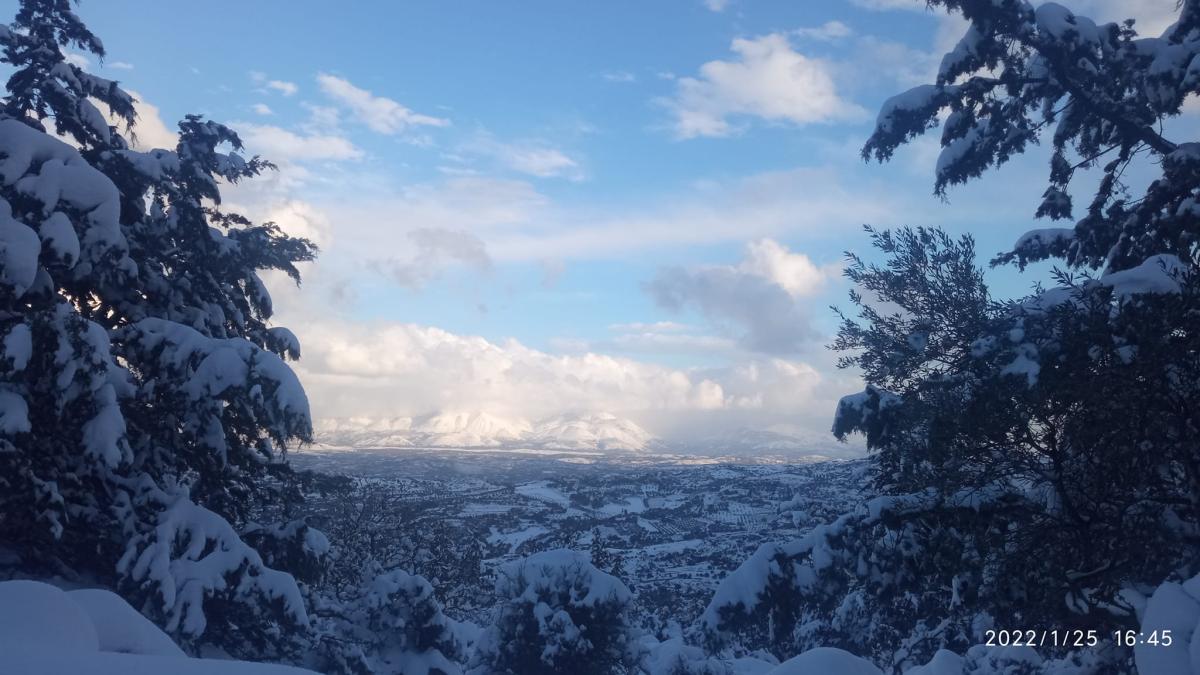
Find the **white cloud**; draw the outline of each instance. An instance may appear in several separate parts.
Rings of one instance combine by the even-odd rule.
[[[286,96],[291,96],[296,94],[299,89],[297,85],[291,82],[278,80],[269,80],[264,84],[267,88],[275,90]]]
[[[305,201],[293,198],[286,198],[272,204],[264,213],[263,220],[275,223],[287,234],[308,239],[324,250],[333,243],[333,228],[327,214]]]
[[[678,78],[675,96],[665,103],[674,113],[674,132],[683,139],[701,136],[726,136],[737,131],[729,118],[739,116],[755,117],[774,122],[785,122],[799,125],[862,118],[866,113],[861,107],[842,98],[837,91],[830,63],[822,59],[806,56],[794,50],[785,34],[775,33],[753,38],[736,38],[730,47],[738,58],[730,61],[713,60],[702,65],[698,77]]]
[[[823,288],[831,276],[831,267],[819,267],[806,255],[789,251],[786,247],[771,239],[762,239],[748,244],[746,248],[746,257],[737,269],[743,273],[757,276],[773,283],[784,289],[788,294],[795,298],[813,295]]]
[[[723,12],[729,5],[731,0],[703,0],[705,7],[714,12]]]
[[[316,323],[306,323],[302,335],[305,357],[299,366],[315,408],[324,418],[357,415],[414,415],[449,409],[479,410],[534,419],[575,410],[626,412],[720,407],[725,402],[683,371],[600,354],[560,356],[532,349],[512,339],[498,344],[479,337],[462,336],[432,327],[395,323]]]
[[[839,394],[854,387],[826,376],[809,363],[775,358],[752,358],[729,367],[699,370],[675,368],[591,351],[564,355],[533,349],[515,340],[495,341],[415,324],[343,320],[339,317],[306,317],[281,315],[281,320],[300,335],[304,356],[296,365],[317,418],[416,416],[449,409],[479,411],[513,418],[534,419],[583,411],[606,411],[633,418],[654,433],[680,436],[719,416],[725,425],[751,420],[767,423],[795,422],[811,416],[824,426]],[[276,304],[297,307],[289,299]]]
[[[263,125],[246,122],[235,122],[231,124],[238,132],[251,154],[259,154],[273,161],[282,162],[297,161],[340,160],[353,160],[361,158],[364,153],[346,138],[337,135],[319,134],[300,134],[274,125]]]
[[[86,71],[92,70],[92,64],[91,60],[88,56],[76,52],[66,51],[64,54],[64,60],[69,63]],[[124,70],[131,70],[135,67],[128,62],[118,61],[101,62],[102,67],[109,69]]]
[[[265,116],[269,116],[274,114],[271,108],[267,105],[263,103],[256,103],[252,105],[252,110],[257,114]]]
[[[1123,21],[1128,18],[1136,19],[1135,27],[1142,36],[1158,36],[1179,17],[1179,8],[1176,0],[1063,0],[1062,4],[1077,13],[1093,19],[1097,22]]]
[[[835,20],[831,20],[817,27],[811,27],[801,28],[794,31],[795,34],[801,37],[825,41],[832,41],[851,36],[854,32],[848,25],[840,21]]]
[[[136,91],[126,90],[134,99],[134,108],[136,115],[136,119],[131,140],[131,145],[134,149],[143,151],[156,148],[175,149],[178,142],[178,134],[169,128],[163,120],[158,107],[145,101]],[[124,124],[119,120],[110,114],[106,116],[110,124],[116,126],[124,131]]]
[[[384,134],[395,134],[406,130],[414,126],[425,126],[444,127],[451,123],[445,119],[419,114],[389,98],[377,96],[366,90],[355,86],[346,79],[323,73],[317,75],[318,84],[324,93],[350,110],[358,120],[374,131]]]
[[[821,290],[831,275],[830,271],[817,267],[806,255],[793,253],[774,241],[765,239],[747,244],[745,259],[737,266],[712,266],[695,268],[665,267],[645,287],[658,305],[672,311],[695,308],[708,318],[722,334],[735,337],[744,349],[769,354],[793,354],[802,351],[815,335],[807,307],[798,301]]]
[[[64,60],[68,63],[73,65],[85,71],[90,70],[91,62],[87,56],[74,52],[69,51],[64,53]]]

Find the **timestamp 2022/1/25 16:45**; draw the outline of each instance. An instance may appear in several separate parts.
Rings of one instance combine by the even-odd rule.
[[[1133,647],[1141,645],[1169,647],[1173,642],[1172,631],[1167,629],[1144,632],[1133,630],[1121,630],[1107,631],[1076,629],[1035,630],[1031,629],[990,629],[985,632],[985,645],[996,647],[1014,647],[1018,646],[1039,647],[1093,647],[1099,644],[1101,639],[1112,638],[1117,645],[1124,647]]]

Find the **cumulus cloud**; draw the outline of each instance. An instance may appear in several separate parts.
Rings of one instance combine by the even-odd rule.
[[[178,142],[178,134],[167,126],[162,117],[158,107],[145,101],[140,94],[131,90],[127,90],[134,100],[134,107],[136,118],[131,134],[125,133],[134,149],[142,151],[159,148],[174,150]],[[109,112],[106,116],[110,125],[116,126],[124,132],[124,123]]]
[[[861,118],[866,114],[863,108],[843,98],[838,92],[830,63],[823,59],[807,56],[794,50],[785,33],[775,33],[753,38],[736,38],[730,47],[737,57],[729,61],[715,60],[702,64],[698,77],[682,77],[677,80],[675,96],[664,102],[674,115],[674,133],[684,139],[702,136],[727,136],[738,130],[730,118],[741,116],[800,125]]]
[[[316,76],[318,84],[323,92],[332,99],[350,110],[357,120],[378,133],[390,135],[402,132],[414,126],[425,126],[442,127],[450,125],[450,120],[419,114],[390,98],[374,95],[370,91],[357,87],[345,79],[329,74],[321,73]]]
[[[762,278],[779,286],[794,298],[809,296],[819,291],[830,277],[830,267],[819,267],[806,255],[792,252],[786,247],[771,239],[763,239],[747,244],[745,260],[736,268],[742,273]]]
[[[735,337],[746,350],[769,354],[792,354],[802,351],[807,342],[816,337],[807,308],[800,300],[819,291],[830,276],[830,271],[817,267],[806,255],[793,253],[773,240],[762,240],[748,244],[744,260],[738,266],[712,266],[695,268],[665,267],[644,287],[658,305],[672,311],[697,309],[722,333]]]
[[[470,232],[435,228],[419,228],[408,233],[407,237],[413,249],[411,256],[405,259],[391,258],[372,260],[372,266],[384,272],[399,285],[414,289],[418,289],[440,276],[445,269],[458,263],[481,271],[489,271],[493,264],[482,240]]]
[[[681,369],[593,352],[563,355],[533,349],[515,340],[491,341],[477,336],[461,335],[433,327],[403,323],[333,322],[317,320],[294,325],[303,340],[304,355],[297,368],[318,417],[377,417],[416,416],[448,409],[482,411],[513,418],[536,419],[580,411],[607,411],[635,419],[655,433],[670,434],[717,414],[778,422],[795,421],[817,409],[820,417],[827,417],[834,402],[820,385],[829,380],[810,364],[782,359],[752,359],[730,367],[699,370]]]
[[[257,114],[265,116],[269,116],[274,114],[272,110],[268,105],[261,103],[256,103],[252,105],[252,110]]]

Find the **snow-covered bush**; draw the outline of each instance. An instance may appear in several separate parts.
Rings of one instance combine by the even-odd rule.
[[[284,642],[278,635],[309,623],[299,590],[290,574],[272,570],[240,536],[252,501],[276,491],[286,447],[311,435],[307,398],[284,358],[298,357],[298,346],[286,330],[268,325],[272,305],[258,272],[274,268],[298,278],[295,264],[313,258],[312,244],[222,210],[218,185],[254,176],[270,165],[258,158],[242,159],[240,140],[228,127],[190,115],[181,123],[177,147],[136,152],[122,135],[136,131],[133,99],[116,83],[87,73],[64,55],[68,46],[102,58],[105,49],[72,10],[69,0],[22,0],[14,24],[0,28],[1,61],[12,70],[0,111],[0,543],[15,556],[20,573],[88,579],[118,587],[189,646],[212,643],[236,655],[266,656],[261,647]],[[101,106],[124,128],[110,126]]]
[[[433,589],[425,579],[397,570],[379,575],[370,585],[361,602],[361,610],[366,618],[360,623],[372,634],[368,658],[375,663],[374,673],[402,673],[406,675],[459,675],[462,649],[450,624],[433,596]]]
[[[586,554],[565,550],[554,550],[536,554],[504,566],[498,573],[496,584],[497,605],[492,625],[481,636],[471,660],[471,673],[478,675],[550,675],[556,673],[572,673],[580,675],[604,675],[628,672],[636,657],[634,636],[629,617],[632,595],[621,581],[595,568]]]
[[[430,585],[424,578],[397,569],[379,575],[358,590],[358,595],[343,601],[321,595],[314,604],[316,617],[313,634],[314,650],[307,658],[307,664],[323,672],[362,675],[461,675],[464,647],[455,623],[443,614]]]

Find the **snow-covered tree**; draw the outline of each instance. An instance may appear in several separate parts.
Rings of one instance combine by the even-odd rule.
[[[227,127],[189,115],[181,124],[177,148],[136,152],[121,134],[135,130],[133,99],[117,85],[66,61],[67,45],[103,58],[104,49],[65,0],[22,0],[15,22],[0,30],[1,60],[13,68],[0,114],[0,387],[0,545],[13,551],[25,573],[54,574],[116,586],[187,644],[215,643],[232,653],[261,657],[283,630],[308,625],[301,594],[291,574],[272,569],[242,537],[250,502],[277,492],[286,447],[311,435],[307,398],[284,358],[298,358],[298,344],[290,331],[268,326],[272,305],[258,272],[275,268],[299,279],[295,264],[313,258],[313,245],[220,209],[219,185],[254,176],[270,165],[256,158],[242,159],[239,137]],[[126,128],[110,126],[101,105]]]
[[[315,625],[313,635],[314,649],[304,663],[323,672],[361,675],[461,675],[465,647],[454,622],[445,616],[434,595],[434,588],[422,577],[398,570],[393,570],[380,574],[357,588],[353,596],[342,599],[323,595],[314,604]]]
[[[941,124],[941,149],[934,182],[937,193],[980,176],[989,168],[1005,163],[1049,133],[1052,150],[1048,185],[1035,214],[1053,219],[1072,219],[1075,204],[1069,188],[1077,173],[1099,168],[1099,181],[1084,213],[1071,228],[1040,230],[1021,238],[1000,260],[1024,263],[1054,257],[1073,267],[1114,271],[1138,266],[1151,255],[1170,254],[1187,260],[1195,251],[1197,227],[1194,192],[1200,164],[1200,145],[1164,136],[1164,122],[1181,114],[1185,101],[1200,91],[1200,1],[1181,0],[1178,20],[1159,37],[1138,36],[1132,21],[1099,25],[1052,1],[1035,6],[1025,0],[930,0],[930,5],[961,13],[970,25],[954,49],[944,56],[935,83],[918,86],[885,102],[875,130],[863,150],[863,156],[887,160],[899,146]],[[1161,174],[1141,196],[1131,195],[1122,178],[1133,164],[1156,168]]]
[[[1170,120],[1200,85],[1200,1],[1180,2],[1179,20],[1159,37],[1139,38],[1131,23],[1099,25],[1052,2],[1035,7],[1023,0],[933,0],[930,4],[962,13],[970,25],[962,41],[944,57],[938,79],[886,101],[863,155],[883,160],[914,137],[940,125],[942,150],[934,183],[939,194],[1019,155],[1046,134],[1051,141],[1050,184],[1031,212],[1052,219],[1073,218],[1072,181],[1090,170],[1097,189],[1072,227],[1034,230],[992,262],[1001,264],[1053,259],[1064,265],[1027,297],[1008,300],[991,297],[975,260],[973,241],[922,229],[872,235],[887,262],[875,265],[852,256],[848,270],[857,315],[845,318],[834,346],[868,383],[864,391],[841,400],[833,427],[836,434],[862,433],[872,453],[877,498],[797,542],[763,548],[715,597],[701,624],[714,644],[743,648],[768,647],[781,658],[815,645],[843,646],[883,664],[905,667],[926,663],[942,646],[967,652],[963,672],[1055,672],[1061,661],[1023,655],[968,649],[991,627],[1095,629],[1101,637],[1118,628],[1137,629],[1145,597],[1164,580],[1190,578],[1200,570],[1200,470],[1196,452],[1200,383],[1200,250],[1200,145],[1169,136]],[[1088,661],[1088,672],[1130,672],[1132,651],[1101,640],[1101,646],[1061,658]],[[1145,191],[1137,194],[1123,176],[1154,173]]]
[[[499,571],[496,583],[497,604],[492,624],[480,638],[471,660],[471,673],[478,675],[549,675],[557,673],[577,673],[581,675],[608,675],[628,672],[637,657],[629,613],[633,597],[621,581],[595,568],[586,554],[565,550],[541,552],[506,565]]]

